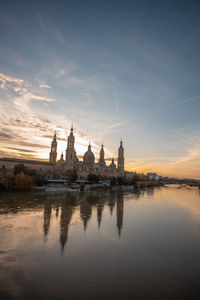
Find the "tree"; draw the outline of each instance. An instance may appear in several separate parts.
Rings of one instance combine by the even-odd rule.
[[[6,191],[8,189],[8,185],[6,181],[2,180],[0,180],[0,191]]]
[[[6,180],[8,187],[8,189],[12,189],[14,185],[15,175],[11,172],[9,170],[6,174]]]
[[[125,182],[124,177],[119,177],[118,176],[117,181],[119,185],[124,185]]]
[[[22,171],[25,175],[26,170],[26,166],[25,168],[24,164],[20,164],[22,163],[15,165],[14,169],[14,173],[15,175],[21,173]]]
[[[36,170],[28,167],[27,167],[26,166],[25,175],[31,176],[31,177],[36,175]]]
[[[78,176],[76,169],[70,169],[72,170],[68,170],[66,174],[67,174],[67,176],[69,183],[75,182],[77,180]]]
[[[25,175],[32,176],[36,175],[36,170],[28,167],[23,164],[20,163],[20,164],[15,165],[14,169],[14,173],[15,175],[21,173],[22,171]]]
[[[34,179],[34,183],[38,186],[42,186],[46,183],[45,176],[43,175],[37,174],[32,178]]]
[[[87,178],[88,180],[89,181],[97,183],[100,179],[98,175],[94,174],[90,174],[92,173],[88,174]]]
[[[110,184],[111,186],[115,186],[117,181],[118,180],[114,177],[113,176],[110,180]]]
[[[31,190],[33,186],[33,182],[32,177],[29,176],[24,174],[23,172],[19,173],[15,176],[15,187],[16,189],[21,191],[26,190]]]

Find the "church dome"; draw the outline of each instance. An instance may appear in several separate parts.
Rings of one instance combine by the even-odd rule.
[[[114,163],[114,159],[112,159],[112,161],[110,165],[109,166],[110,168],[115,169],[116,169],[116,164]]]
[[[89,151],[86,151],[83,157],[83,162],[86,164],[94,164],[95,158],[93,152],[91,150],[91,146],[89,143],[88,150]]]

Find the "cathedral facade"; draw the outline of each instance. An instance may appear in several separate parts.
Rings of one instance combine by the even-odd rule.
[[[117,167],[113,159],[109,166],[106,165],[105,158],[104,148],[102,143],[100,151],[98,162],[95,162],[95,157],[92,151],[90,142],[88,148],[83,157],[82,161],[78,159],[75,149],[75,137],[73,133],[73,127],[71,127],[70,133],[67,140],[67,147],[65,153],[65,159],[63,153],[58,161],[57,159],[57,147],[56,132],[54,135],[51,145],[51,150],[49,156],[49,163],[53,164],[55,165],[55,169],[58,173],[63,174],[68,170],[76,169],[79,178],[87,178],[87,174],[97,174],[95,175],[114,177],[124,176],[124,149],[121,140],[118,152]]]
[[[55,172],[61,176],[66,174],[66,171],[76,169],[79,179],[87,179],[88,174],[92,174],[99,175],[102,177],[120,177],[124,176],[128,177],[132,177],[133,173],[131,172],[124,171],[124,149],[121,140],[118,152],[117,166],[112,158],[110,165],[106,165],[104,148],[102,143],[100,151],[98,162],[95,162],[95,157],[90,143],[89,142],[88,149],[83,156],[83,160],[79,160],[76,153],[75,148],[75,137],[73,133],[73,127],[72,127],[69,135],[67,141],[67,147],[65,153],[65,159],[63,153],[58,161],[57,156],[57,139],[55,133],[51,145],[51,150],[49,154],[49,161],[34,160],[17,158],[6,157],[0,158],[0,178],[5,175],[7,171],[13,172],[16,165],[19,164],[24,164],[25,166],[35,170],[39,174],[44,175],[46,179],[53,179]]]

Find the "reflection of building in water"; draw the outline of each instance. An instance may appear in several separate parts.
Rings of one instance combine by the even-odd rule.
[[[133,197],[135,200],[139,200],[139,199],[143,194],[141,193],[144,193],[144,190],[140,189],[135,189],[133,196]]]
[[[61,247],[62,251],[63,251],[68,238],[68,232],[69,226],[73,213],[73,206],[66,203],[62,203],[61,209],[60,222],[60,239]]]
[[[111,196],[108,201],[108,205],[110,208],[110,215],[112,215],[114,207],[115,207],[115,200],[113,196]]]
[[[55,214],[56,218],[57,219],[59,215],[59,203],[58,202],[53,205],[53,209],[55,210]]]
[[[146,191],[147,195],[149,196],[153,196],[154,194],[154,187],[150,188],[149,187]]]
[[[83,222],[84,227],[84,231],[86,231],[87,227],[88,220],[91,218],[92,212],[92,207],[90,203],[90,201],[89,203],[85,197],[82,200],[81,198],[80,207],[80,216]]]
[[[59,205],[57,204],[55,208],[56,210],[56,219],[59,215]]]
[[[117,197],[117,223],[119,237],[121,235],[121,231],[123,224],[123,209],[124,203],[123,194],[119,193]]]
[[[97,204],[97,216],[98,228],[100,228],[102,219],[102,214],[104,206],[104,204],[102,200],[99,200]]]
[[[60,218],[60,243],[62,252],[63,252],[68,239],[69,228],[75,208],[79,203],[80,207],[80,216],[81,222],[84,227],[84,231],[87,231],[88,223],[92,216],[92,210],[96,208],[98,229],[101,227],[104,207],[105,203],[108,210],[109,209],[111,215],[113,211],[116,203],[116,224],[118,231],[119,237],[121,234],[123,223],[123,209],[124,201],[123,194],[119,191],[90,191],[87,193],[66,193],[58,195],[53,196],[53,195],[48,196],[45,202],[44,209],[44,221],[43,225],[44,235],[47,236],[50,228],[51,217]]]
[[[52,207],[51,203],[49,202],[45,202],[44,209],[44,221],[43,228],[45,236],[47,236],[49,230],[51,217]]]

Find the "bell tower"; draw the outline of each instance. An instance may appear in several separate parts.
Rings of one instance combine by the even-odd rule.
[[[57,145],[56,136],[56,132],[55,132],[52,143],[51,144],[51,149],[49,157],[49,162],[52,163],[56,163],[57,155]]]
[[[73,134],[73,125],[71,126],[70,135],[69,134],[67,144],[66,155],[66,160],[67,162],[71,162],[76,160],[76,153],[74,147],[75,142],[75,138]]]
[[[102,142],[101,150],[100,150],[99,165],[101,165],[103,167],[107,166],[106,165],[104,157],[104,151],[103,144]]]
[[[118,150],[118,169],[122,171],[124,171],[124,149],[122,143],[122,139],[120,142],[120,146]]]

